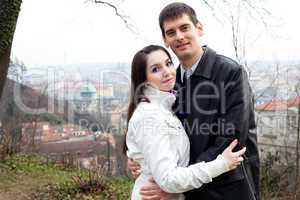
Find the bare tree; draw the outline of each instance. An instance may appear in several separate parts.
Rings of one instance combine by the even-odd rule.
[[[114,14],[122,20],[126,28],[132,32],[132,33],[137,34],[137,30],[135,26],[130,22],[132,21],[130,17],[126,15],[121,13],[120,9],[117,4],[112,3],[107,1],[95,0],[86,0],[88,1],[92,1],[97,4],[102,4],[111,8],[114,12]]]
[[[228,1],[226,0],[219,1],[216,4],[216,1],[211,0],[209,1],[205,1],[205,4],[210,8],[217,19],[223,24],[225,24],[225,29],[227,23],[230,28],[231,38],[232,45],[235,55],[236,60],[247,69],[250,78],[251,76],[251,68],[247,61],[247,53],[248,49],[254,45],[256,41],[260,38],[263,33],[270,31],[270,27],[269,23],[273,18],[270,12],[264,6],[265,1],[247,0]],[[256,27],[255,31],[248,30],[248,24],[250,24],[254,22]]]
[[[268,24],[268,17],[272,16],[271,15],[271,13],[265,6],[265,0],[240,0],[236,1],[222,0],[200,0],[200,2],[210,9],[212,14],[220,21],[224,21],[220,19],[224,17],[224,15],[228,15],[224,12],[233,11],[232,9],[237,6],[239,9],[244,11],[250,17],[254,20],[263,23],[267,28]]]

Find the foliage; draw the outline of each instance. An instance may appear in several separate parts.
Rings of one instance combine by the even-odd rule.
[[[49,113],[43,113],[38,115],[30,114],[25,114],[24,121],[31,122],[36,121],[34,120],[36,117],[40,120],[38,121],[44,121],[48,122],[52,125],[60,125],[64,123],[64,121],[63,117],[61,117],[57,115]]]
[[[274,156],[270,153],[269,152],[261,168],[261,175],[262,175],[261,179],[261,183],[262,191],[264,191],[263,195],[264,194],[267,195],[273,193],[279,189],[279,182],[281,174],[280,175],[279,171],[274,169],[275,163],[278,159],[278,157],[276,156]]]
[[[97,181],[93,182],[88,177],[84,177],[84,175],[81,175],[80,180],[76,180],[69,181],[59,185],[55,184],[49,185],[46,190],[42,189],[38,191],[34,194],[34,199],[45,199],[45,197],[51,197],[51,199],[65,199],[80,200],[84,199],[88,200],[109,199],[130,199],[130,194],[132,187],[132,180],[125,177],[108,179],[107,177]],[[74,177],[79,178],[79,175]]]
[[[261,177],[260,184],[261,188],[260,188],[262,200],[277,199],[284,199],[286,200],[291,198],[289,197],[293,196],[292,194],[291,187],[289,186],[293,185],[291,182],[291,177],[293,177],[295,172],[295,166],[289,163],[290,164],[283,164],[278,154],[272,154],[269,152],[266,157],[262,162],[261,169]]]
[[[73,174],[68,171],[64,171],[62,166],[54,162],[50,161],[45,158],[41,157],[37,155],[21,154],[17,154],[13,156],[0,162],[0,166],[5,168],[8,169],[9,173],[15,174],[16,175],[25,174],[29,174],[33,176],[42,176],[40,175],[46,176],[50,178],[59,178],[61,182],[67,180],[69,176]]]
[[[27,199],[42,200],[46,199],[83,200],[110,199],[129,199],[133,181],[126,177],[107,177],[103,175],[101,171],[85,170],[72,168],[66,169],[62,166],[45,158],[34,155],[19,154],[0,162],[0,196],[2,191],[1,185],[6,185],[8,188],[11,183],[8,182],[18,182],[18,178],[25,175],[28,177],[33,177],[39,186],[31,189]]]

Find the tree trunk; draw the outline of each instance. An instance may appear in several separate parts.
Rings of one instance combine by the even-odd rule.
[[[7,75],[9,65],[11,49],[11,45],[10,47],[6,49],[2,55],[0,55],[0,100],[2,96],[2,93],[5,83]]]
[[[21,5],[22,0],[0,0],[0,100],[1,98],[6,79],[9,65],[11,49],[14,34],[17,21]]]

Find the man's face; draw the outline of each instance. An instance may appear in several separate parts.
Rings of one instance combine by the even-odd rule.
[[[202,26],[199,21],[195,26],[187,15],[183,13],[183,15],[179,17],[174,19],[170,19],[166,20],[163,24],[165,36],[164,37],[164,42],[166,46],[171,48],[172,50],[177,56],[181,61],[187,60],[195,57],[201,50],[201,46],[198,40],[203,34]]]

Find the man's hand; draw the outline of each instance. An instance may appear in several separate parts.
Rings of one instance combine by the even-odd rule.
[[[129,170],[131,174],[134,178],[135,179],[139,176],[141,172],[141,168],[139,164],[137,162],[130,158],[128,158],[127,163],[127,167]]]
[[[173,197],[174,199],[174,194],[168,193],[163,191],[156,183],[153,178],[150,178],[148,184],[144,186],[140,189],[140,193],[142,200],[171,200]]]

